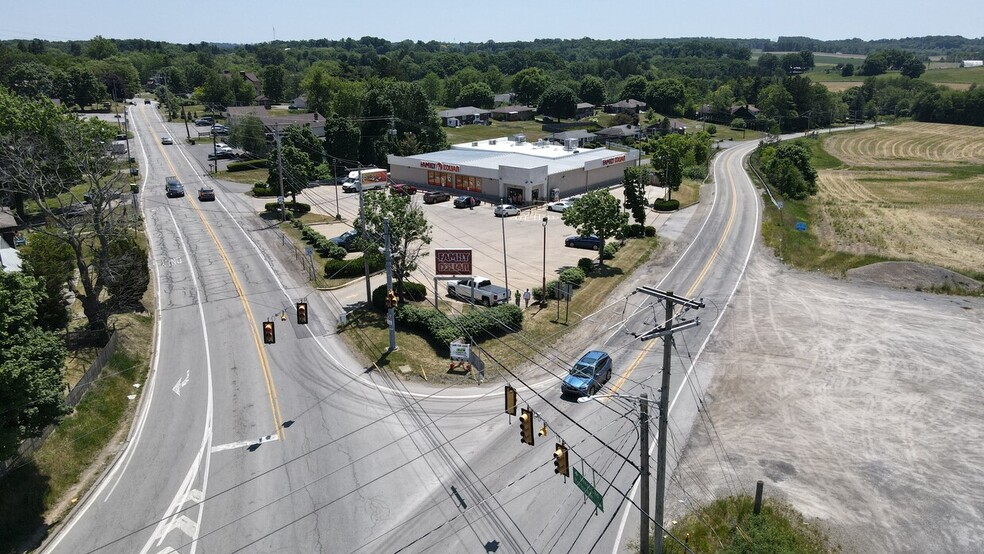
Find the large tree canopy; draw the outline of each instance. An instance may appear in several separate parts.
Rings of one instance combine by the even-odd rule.
[[[562,219],[565,224],[575,228],[581,236],[594,235],[602,240],[602,246],[599,250],[599,264],[603,265],[605,242],[614,237],[628,223],[628,214],[623,211],[618,200],[606,188],[589,192],[577,199],[574,204],[563,212]]]

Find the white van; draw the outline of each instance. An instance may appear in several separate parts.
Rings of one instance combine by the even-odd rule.
[[[384,169],[372,168],[353,171],[349,173],[347,178],[342,185],[343,192],[359,192],[360,173],[361,175],[362,191],[381,189],[385,189],[389,180],[389,173]]]

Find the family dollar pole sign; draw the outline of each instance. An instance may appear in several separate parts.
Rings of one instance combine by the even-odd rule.
[[[435,254],[436,266],[435,271],[436,275],[442,276],[461,275],[472,275],[472,249],[436,249]]]

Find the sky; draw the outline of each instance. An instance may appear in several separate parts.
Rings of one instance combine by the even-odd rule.
[[[902,38],[932,35],[961,35],[967,38],[981,38],[980,3],[967,0],[948,0],[939,5],[918,0],[747,0],[736,2],[717,0],[614,2],[594,0],[470,2],[466,0],[377,0],[373,1],[297,0],[172,0],[165,2],[102,0],[0,0],[0,39],[86,40],[98,35],[108,38],[136,38],[177,43],[258,43],[279,40],[360,38],[367,35],[392,41],[485,42],[530,41],[539,38],[588,38],[601,39],[697,37],[776,39],[780,36],[804,36],[821,40]]]

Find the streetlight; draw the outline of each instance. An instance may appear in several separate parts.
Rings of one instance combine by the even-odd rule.
[[[614,393],[601,395],[591,395],[577,398],[577,402],[583,403],[608,397],[625,399],[638,402],[640,410],[639,424],[640,438],[640,483],[641,487],[640,510],[640,552],[646,553],[650,552],[649,543],[649,446],[649,431],[648,427],[649,419],[648,411],[649,405],[648,395],[644,393],[638,396]],[[661,553],[662,521],[662,510],[659,506],[660,519],[657,523],[660,529],[655,530],[659,533],[657,541],[657,554]]]
[[[548,217],[544,216],[542,219],[543,233],[543,264],[541,296],[541,306],[546,306],[547,300],[546,279],[545,275],[546,261],[546,230],[548,221]]]
[[[503,259],[504,271],[505,287],[511,296],[511,289],[509,289],[508,277],[507,256],[506,244],[505,223],[506,215],[504,209],[505,204],[504,199],[500,198],[500,205],[503,209],[500,219],[501,219],[503,249]],[[517,306],[518,304],[518,298],[517,300]]]

